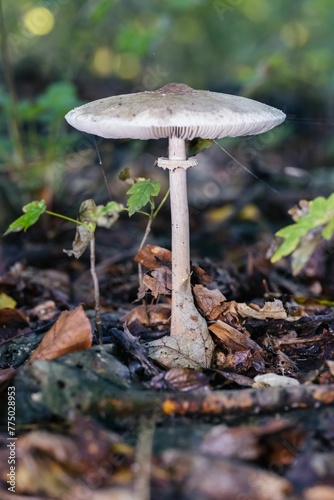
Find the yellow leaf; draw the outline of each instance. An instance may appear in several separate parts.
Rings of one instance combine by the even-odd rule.
[[[1,293],[0,296],[0,309],[3,308],[9,308],[14,309],[16,306],[16,301],[6,294],[5,293]]]

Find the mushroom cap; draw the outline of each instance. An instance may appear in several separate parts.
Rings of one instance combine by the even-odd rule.
[[[175,137],[190,140],[194,138],[213,139],[259,134],[267,131],[282,123],[286,115],[281,111],[275,108],[248,98],[209,91],[195,90],[184,84],[171,83],[158,90],[114,96],[97,100],[71,110],[65,117],[68,123],[78,130],[106,138],[130,138],[142,140]]]

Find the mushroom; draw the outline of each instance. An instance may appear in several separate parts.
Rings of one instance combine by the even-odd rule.
[[[206,322],[195,307],[190,284],[190,273],[189,224],[186,179],[186,170],[198,164],[195,158],[187,159],[185,142],[195,138],[212,139],[261,134],[284,122],[285,114],[280,110],[247,98],[208,91],[195,90],[185,84],[171,83],[158,90],[115,96],[97,100],[74,109],[67,114],[65,118],[70,125],[79,130],[106,138],[129,138],[145,140],[150,139],[169,138],[169,158],[158,158],[157,165],[169,171],[172,232],[172,307],[170,336],[149,343],[150,356],[167,367],[210,367],[214,345],[207,328]]]

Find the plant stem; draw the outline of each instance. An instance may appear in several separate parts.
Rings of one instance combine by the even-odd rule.
[[[95,262],[95,236],[92,232],[92,238],[90,242],[90,269],[94,287],[95,311],[95,321],[96,327],[98,334],[99,344],[102,345],[103,343],[103,339],[102,324],[100,310],[100,296],[98,279],[96,271]]]
[[[165,194],[159,205],[155,211],[154,212],[153,216],[153,220],[155,219],[162,207],[166,201],[170,194],[170,187]]]
[[[89,231],[91,231],[91,228],[79,220],[73,219],[69,217],[65,216],[61,214],[46,210],[45,213],[65,220],[82,226],[88,230]]]

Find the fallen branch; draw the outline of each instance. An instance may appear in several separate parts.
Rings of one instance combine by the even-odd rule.
[[[120,399],[109,397],[100,400],[97,404],[97,411],[104,416],[111,414],[135,414],[153,411],[165,415],[178,415],[233,416],[292,410],[300,408],[316,408],[334,403],[334,383],[325,386],[311,385],[304,385],[288,387],[272,387],[256,389],[249,389],[195,393],[156,394],[153,398],[151,393],[133,391]]]

